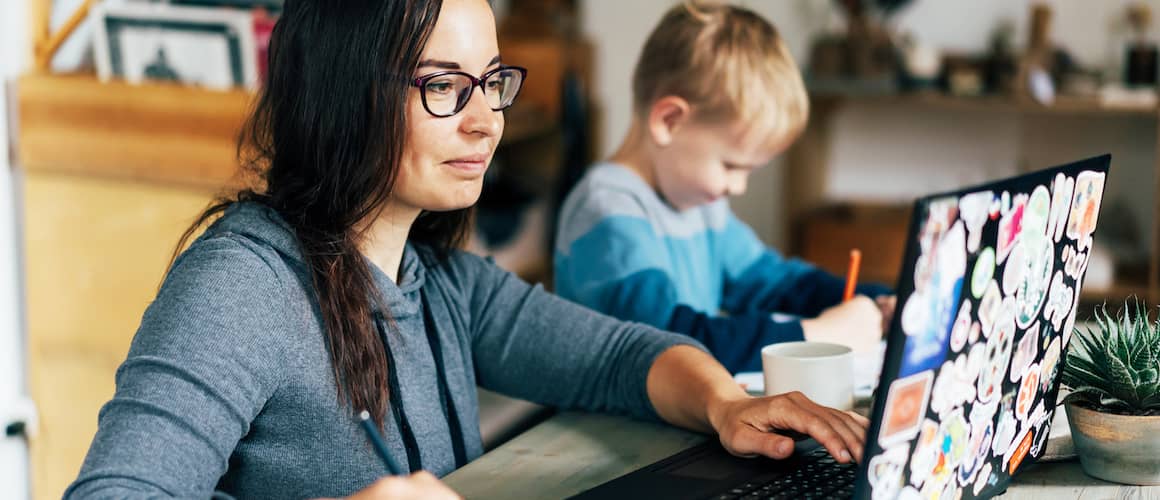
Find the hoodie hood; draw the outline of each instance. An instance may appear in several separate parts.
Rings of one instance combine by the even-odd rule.
[[[201,239],[231,235],[239,236],[271,249],[288,262],[305,284],[313,282],[303,257],[298,241],[293,229],[276,210],[256,202],[238,202],[226,209],[221,218],[208,228]],[[389,312],[390,316],[398,318],[418,314],[420,302],[419,292],[425,281],[425,267],[418,254],[418,249],[408,242],[405,246],[399,274],[400,284],[396,283],[376,265],[364,256],[364,260],[370,269],[373,281],[381,296],[381,301],[371,299],[374,312]]]

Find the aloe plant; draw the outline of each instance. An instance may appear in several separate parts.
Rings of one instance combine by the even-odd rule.
[[[1071,392],[1066,401],[1082,403],[1094,410],[1127,415],[1160,415],[1160,319],[1155,324],[1149,319],[1146,307],[1138,300],[1132,308],[1126,302],[1118,320],[1107,312],[1106,305],[1095,310],[1095,320],[1098,327],[1075,328],[1062,372],[1062,382]]]

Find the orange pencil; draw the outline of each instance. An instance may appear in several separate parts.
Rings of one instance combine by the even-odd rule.
[[[857,281],[861,258],[861,252],[857,249],[852,249],[850,253],[850,259],[846,283],[843,298],[843,302],[848,301],[853,298]]]

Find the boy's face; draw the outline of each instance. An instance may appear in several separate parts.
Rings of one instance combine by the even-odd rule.
[[[749,175],[756,169],[769,163],[785,146],[772,146],[761,137],[746,137],[745,128],[736,124],[708,124],[689,119],[673,131],[671,143],[656,150],[655,165],[657,187],[668,203],[680,211],[713,202],[723,197],[740,195],[745,192]]]

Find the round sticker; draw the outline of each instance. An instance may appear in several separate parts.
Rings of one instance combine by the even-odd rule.
[[[1030,409],[1038,394],[1040,371],[1038,364],[1032,364],[1025,372],[1021,383],[1015,408],[1017,416],[1023,421],[1027,421]]]
[[[1002,291],[1005,296],[1013,295],[1017,291],[1018,287],[1023,281],[1027,266],[1025,256],[1024,245],[1018,243],[1011,251],[1003,271],[1002,282]]]
[[[1027,233],[1033,236],[1039,236],[1048,237],[1047,227],[1051,209],[1051,198],[1046,186],[1041,185],[1036,187],[1026,204],[1022,221],[1022,232]]]
[[[981,332],[984,337],[989,337],[995,322],[998,316],[999,310],[1002,300],[1002,296],[995,281],[993,279],[988,285],[980,302],[978,314],[979,321],[981,325]]]
[[[1061,352],[1061,337],[1054,337],[1050,342],[1046,349],[1040,365],[1040,390],[1044,392],[1048,391],[1057,375],[1057,370]]]
[[[1024,270],[1022,278],[1015,292],[1016,304],[1016,324],[1022,328],[1028,328],[1036,318],[1044,302],[1050,285],[1054,261],[1054,249],[1051,241],[1041,235],[1033,237],[1025,237],[1021,246],[1024,250]]]
[[[961,351],[966,344],[970,334],[971,326],[971,301],[963,301],[951,331],[950,345],[953,352],[957,353]]]
[[[980,253],[975,263],[972,274],[971,281],[971,291],[974,298],[978,299],[983,296],[994,274],[995,266],[995,253],[992,247],[986,247]]]

